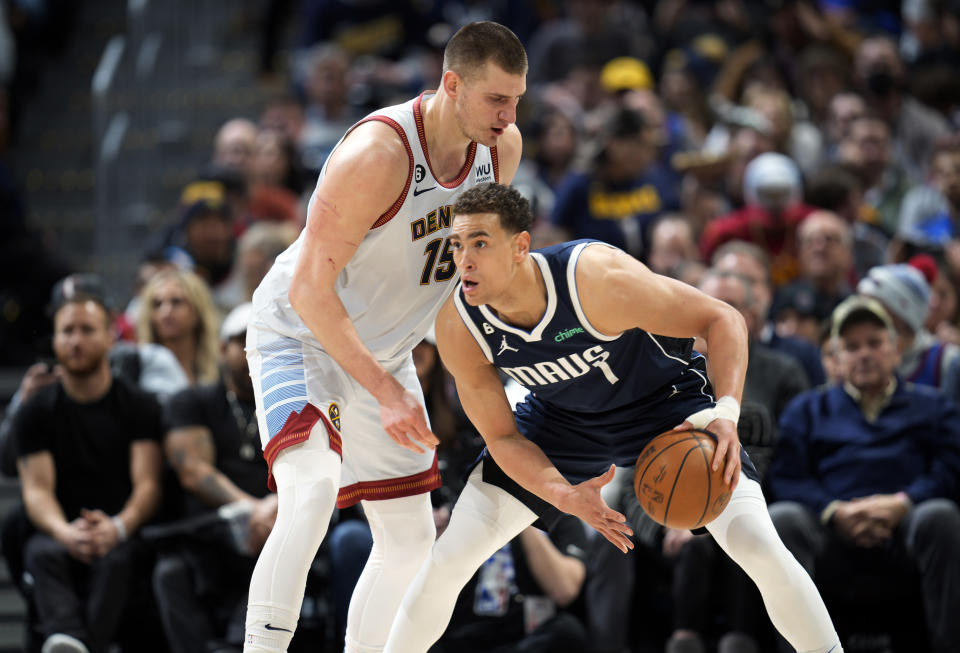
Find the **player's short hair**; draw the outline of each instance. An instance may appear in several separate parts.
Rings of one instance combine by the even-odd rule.
[[[513,187],[491,182],[478,185],[466,191],[457,199],[452,211],[454,216],[464,214],[494,213],[499,216],[501,226],[509,233],[513,234],[529,230],[533,220],[531,209],[528,200]]]
[[[509,28],[492,21],[479,21],[470,23],[460,28],[449,40],[444,51],[443,72],[450,70],[465,78],[476,72],[490,61],[509,74],[525,75],[528,69],[527,56],[522,44],[518,38]]]

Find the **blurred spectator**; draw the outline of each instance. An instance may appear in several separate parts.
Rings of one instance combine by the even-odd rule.
[[[865,567],[883,579],[895,579],[897,571],[913,565],[919,572],[927,624],[934,650],[938,653],[960,650],[960,592],[960,558],[953,553],[960,548],[960,512],[953,500],[960,489],[960,415],[955,404],[940,393],[907,383],[897,377],[897,335],[889,315],[876,301],[854,296],[838,306],[833,317],[833,333],[839,340],[840,371],[844,384],[817,389],[796,398],[780,420],[780,439],[768,479],[776,502],[769,510],[782,540],[813,577],[817,569],[831,562],[831,568],[844,570],[840,578],[819,574],[820,585],[846,581],[843,575]]]
[[[778,335],[774,326],[768,319],[773,297],[773,290],[770,280],[770,268],[769,259],[764,251],[756,245],[742,241],[731,241],[719,247],[712,260],[712,267],[721,272],[729,272],[750,279],[754,302],[755,317],[752,321],[758,331],[755,335],[756,339],[774,350],[791,356],[801,364],[809,382],[813,386],[821,384],[824,379],[824,373],[820,363],[818,348],[805,341]]]
[[[265,103],[259,118],[259,130],[264,131],[274,131],[278,132],[295,145],[299,151],[303,132],[305,125],[305,112],[303,104],[296,95],[290,93],[275,96],[268,99]]]
[[[713,122],[713,117],[707,104],[706,91],[710,86],[722,59],[727,53],[727,45],[721,37],[708,33],[695,38],[688,47],[672,49],[665,53],[660,73],[658,90],[666,108],[683,126],[677,129],[683,134],[686,147],[700,148]]]
[[[924,327],[929,310],[931,292],[929,285],[921,272],[909,264],[892,264],[873,268],[857,287],[858,293],[878,300],[884,307],[892,320],[897,332],[896,344],[900,358],[897,371],[905,381],[939,388],[954,400],[960,402],[960,347],[940,341]]]
[[[798,168],[790,158],[778,153],[766,153],[758,156],[747,165],[743,182],[744,208],[717,219],[707,225],[700,239],[700,251],[704,260],[710,260],[717,248],[729,240],[741,240],[753,243],[763,248],[772,259],[771,276],[776,287],[796,277],[799,269],[797,260],[796,230],[801,221],[806,218],[813,209],[802,202],[803,187]]]
[[[530,69],[528,82],[532,85],[561,81],[583,61],[580,57],[586,54],[597,68],[606,62],[619,56],[645,57],[650,45],[643,36],[649,32],[645,29],[643,14],[632,3],[604,0],[565,0],[564,5],[564,15],[544,23],[532,34],[528,49]]]
[[[261,130],[255,143],[251,172],[251,184],[253,188],[251,194],[255,196],[257,185],[272,186],[284,189],[297,198],[304,192],[306,184],[306,175],[301,165],[296,143],[281,132],[272,130]]]
[[[931,294],[929,306],[929,311],[924,327],[942,342],[960,345],[960,294],[956,285],[952,280],[947,267],[943,260],[931,258],[935,273],[931,287]]]
[[[812,175],[808,181],[806,188],[806,202],[812,206],[837,214],[853,227],[853,240],[854,278],[859,279],[866,275],[869,269],[884,263],[889,240],[880,228],[861,219],[873,213],[863,203],[863,185],[858,175],[848,166],[841,164],[828,164]]]
[[[161,344],[173,352],[187,376],[191,384],[215,382],[218,376],[217,362],[218,352],[217,332],[219,319],[206,283],[194,273],[179,269],[172,269],[159,272],[150,280],[141,293],[141,308],[137,324],[137,334],[140,342]]]
[[[828,211],[814,211],[798,228],[798,257],[800,268],[799,278],[776,291],[771,313],[777,331],[780,335],[800,337],[815,344],[819,343],[821,324],[828,319],[836,305],[853,291],[851,285],[853,270],[853,233],[851,227],[840,216]]]
[[[930,176],[929,183],[911,188],[903,198],[900,208],[898,229],[893,254],[894,259],[902,259],[901,253],[907,244],[914,246],[944,250],[955,277],[960,278],[960,138],[954,137],[942,142],[935,148],[930,161]]]
[[[824,44],[814,43],[804,49],[796,63],[796,74],[798,94],[812,124],[818,128],[824,149],[831,142],[837,142],[833,134],[826,133],[832,108],[836,99],[844,94],[845,89],[849,87],[849,77],[850,61],[838,48]]]
[[[585,625],[569,609],[579,595],[586,575],[587,537],[583,523],[575,517],[564,514],[554,526],[548,535],[531,525],[487,560],[468,582],[457,601],[450,624],[442,637],[430,650],[434,653],[580,653],[589,649]]]
[[[521,160],[518,170],[512,183],[531,203],[531,208],[537,221],[547,221],[555,205],[555,193],[567,175],[572,169],[581,149],[580,129],[574,120],[559,110],[548,110],[543,116],[539,117],[530,130],[525,133],[527,151],[525,158]]]
[[[656,148],[649,130],[638,112],[622,108],[606,125],[601,150],[596,156],[589,173],[570,175],[559,189],[552,222],[570,238],[595,238],[621,248],[640,259],[645,257],[649,224],[661,212],[678,208],[679,199],[672,174],[656,163]]]
[[[40,390],[17,411],[13,431],[19,453],[18,465],[25,507],[36,532],[29,537],[24,548],[25,569],[33,579],[32,598],[45,639],[44,650],[104,652],[115,635],[134,584],[138,545],[134,534],[152,515],[160,501],[160,408],[156,400],[111,374],[107,354],[114,340],[107,308],[93,295],[78,294],[66,299],[54,312],[54,348],[61,370],[58,381]]]
[[[863,39],[856,53],[854,64],[854,75],[859,86],[866,95],[871,108],[891,129],[891,146],[894,158],[902,167],[908,177],[915,181],[924,178],[927,163],[936,141],[949,132],[949,124],[943,116],[923,105],[906,93],[906,72],[896,43],[893,38],[883,35],[874,35]]]
[[[189,387],[173,397],[166,409],[164,448],[166,456],[185,492],[185,500],[176,517],[181,519],[195,517],[220,508],[223,515],[230,514],[241,528],[236,534],[225,528],[221,537],[205,536],[204,531],[185,532],[162,550],[153,573],[153,588],[171,652],[184,653],[213,650],[226,645],[241,649],[246,592],[253,566],[276,516],[277,500],[267,489],[267,467],[262,455],[250,377],[244,347],[250,304],[241,304],[227,316],[220,331],[221,374],[219,382]]]
[[[836,93],[830,98],[823,128],[823,134],[825,138],[826,158],[834,162],[838,157],[840,144],[846,139],[853,121],[867,114],[867,104],[862,95],[850,90],[844,90]]]
[[[696,245],[693,232],[689,222],[683,215],[670,213],[659,216],[652,224],[650,228],[650,251],[648,259],[650,269],[657,273],[675,278],[680,268],[685,264],[698,261],[699,254]]]
[[[909,188],[910,183],[900,163],[891,150],[890,130],[886,122],[875,114],[867,114],[852,121],[846,137],[839,145],[839,161],[855,170],[863,182],[865,210],[861,212],[861,219],[880,229],[888,239],[896,232],[901,201]]]
[[[190,183],[183,190],[178,208],[180,219],[177,225],[167,235],[165,246],[180,249],[175,255],[186,259],[189,263],[183,267],[188,267],[205,280],[214,292],[229,277],[234,261],[234,252],[238,230],[225,185],[221,182],[204,180]],[[231,306],[239,302],[230,298],[222,302]],[[175,254],[167,252],[168,257]]]
[[[249,179],[251,174],[256,141],[258,133],[258,127],[251,121],[244,118],[233,118],[224,123],[218,131],[215,138],[212,159],[212,163],[218,166],[239,172],[245,179]]]
[[[318,46],[306,53],[304,67],[305,123],[299,143],[304,166],[313,173],[319,173],[327,157],[346,131],[362,117],[362,112],[348,102],[350,58],[345,50],[333,44]]]
[[[730,271],[711,270],[707,271],[700,281],[699,290],[732,306],[740,312],[746,323],[749,337],[748,354],[749,363],[747,368],[743,394],[744,399],[757,403],[764,407],[775,422],[793,397],[809,388],[807,377],[798,361],[786,354],[772,350],[758,339],[761,325],[757,322],[756,299],[753,293],[753,285],[749,279]]]
[[[173,354],[166,348],[156,344],[123,342],[116,339],[120,336],[118,317],[106,295],[100,278],[92,274],[73,274],[58,281],[51,292],[48,312],[77,296],[92,296],[109,310],[111,330],[115,338],[108,355],[112,375],[156,397],[161,403],[172,394],[187,385],[187,378]],[[9,477],[15,477],[17,453],[15,439],[10,435],[16,413],[20,406],[40,390],[59,381],[62,371],[54,357],[36,362],[27,369],[17,390],[6,407],[0,427],[0,472]]]
[[[319,43],[334,43],[352,56],[373,55],[394,60],[398,59],[411,47],[423,45],[430,26],[441,19],[439,11],[444,3],[420,3],[394,2],[390,0],[369,0],[360,4],[346,0],[303,0],[300,5],[297,23],[299,28],[298,47],[307,48]]]
[[[296,240],[298,232],[294,226],[288,223],[257,222],[250,226],[239,239],[237,255],[238,278],[243,283],[243,301],[250,301],[253,293],[272,265],[277,256]]]

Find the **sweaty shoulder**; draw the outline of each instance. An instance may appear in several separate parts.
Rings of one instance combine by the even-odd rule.
[[[497,146],[497,150],[501,173],[499,183],[506,185],[510,184],[517,170],[522,154],[522,139],[520,131],[514,123],[506,129]]]
[[[636,287],[650,272],[642,263],[622,250],[602,243],[592,243],[584,248],[577,259],[575,275],[577,290],[584,314],[589,322],[598,330],[606,335],[615,336],[636,325],[630,320],[622,320],[637,301]]]

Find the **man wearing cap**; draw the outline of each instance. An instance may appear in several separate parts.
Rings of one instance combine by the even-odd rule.
[[[878,301],[855,294],[840,304],[832,315],[832,333],[838,340],[842,383],[801,394],[788,406],[780,421],[780,440],[767,478],[775,502],[769,510],[782,540],[811,575],[828,565],[851,570],[867,569],[885,574],[889,581],[907,560],[919,573],[929,636],[935,652],[960,651],[960,557],[960,512],[955,502],[960,492],[960,412],[954,403],[933,389],[905,382],[897,376],[897,334],[890,316]],[[820,581],[834,576],[821,573]]]
[[[938,388],[955,401],[960,402],[960,349],[957,345],[941,342],[924,327],[929,310],[930,288],[923,274],[916,268],[908,264],[892,264],[873,267],[857,287],[858,293],[874,298],[882,304],[890,316],[897,334],[897,342],[900,360],[897,370],[904,380]]]
[[[746,203],[744,207],[707,224],[700,238],[700,249],[703,260],[710,260],[715,250],[729,240],[742,240],[761,246],[771,258],[771,273],[775,287],[787,282],[797,276],[796,239],[797,226],[815,209],[802,202],[803,188],[799,168],[793,160],[783,154],[767,152],[752,159],[744,171],[743,194]]]
[[[251,305],[245,302],[229,313],[220,328],[220,380],[214,384],[189,387],[172,396],[165,410],[164,452],[184,491],[177,505],[177,518],[195,517],[226,506],[249,516],[245,542],[211,542],[191,538],[161,555],[154,570],[154,590],[171,652],[184,653],[203,650],[226,637],[230,616],[235,619],[236,647],[240,647],[243,627],[242,608],[256,557],[272,527],[277,508],[276,496],[267,489],[267,466],[262,454],[252,386],[244,347]]]
[[[594,238],[623,249],[636,258],[643,259],[647,256],[649,226],[661,212],[679,209],[679,198],[673,173],[657,162],[657,145],[647,122],[639,111],[623,108],[616,111],[604,126],[602,149],[596,156],[589,172],[569,175],[559,188],[551,220],[565,238]]]
[[[82,653],[105,650],[117,633],[136,578],[137,531],[153,515],[160,501],[161,454],[159,446],[161,410],[157,400],[112,374],[107,354],[114,340],[109,311],[99,296],[76,292],[63,298],[53,311],[54,331],[53,348],[58,361],[59,379],[39,390],[17,410],[10,435],[16,441],[23,500],[34,531],[24,546],[25,570],[33,577],[33,601],[44,641],[43,652]]]

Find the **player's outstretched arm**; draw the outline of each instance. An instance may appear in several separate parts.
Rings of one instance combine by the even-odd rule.
[[[600,245],[584,248],[578,263],[576,277],[581,302],[587,319],[599,332],[615,335],[636,327],[653,334],[674,337],[702,337],[710,348],[707,363],[710,380],[718,397],[732,397],[738,404],[741,400],[748,356],[746,324],[736,309],[686,284],[654,273],[641,263],[623,251]],[[719,440],[713,463],[715,469],[724,466],[724,479],[734,487],[739,478],[740,464],[740,446],[735,423],[725,419],[716,419],[706,426],[716,434]]]
[[[388,210],[404,191],[409,172],[409,157],[399,137],[391,127],[375,120],[358,126],[332,154],[323,179],[313,197],[304,236],[305,240],[289,290],[290,303],[326,351],[380,403],[382,420],[389,435],[400,445],[420,453],[420,445],[433,448],[438,440],[427,426],[424,409],[413,395],[405,390],[376,360],[360,339],[335,289],[336,279],[353,256],[370,227]]]
[[[487,360],[461,320],[451,298],[440,311],[436,324],[437,346],[444,364],[455,378],[460,399],[465,412],[480,433],[496,463],[522,487],[567,513],[575,515],[597,530],[622,551],[633,547],[628,535],[633,535],[624,516],[608,507],[599,492],[613,477],[613,467],[601,476],[573,486],[564,478],[539,447],[527,439],[518,431],[511,407],[496,369]]]

